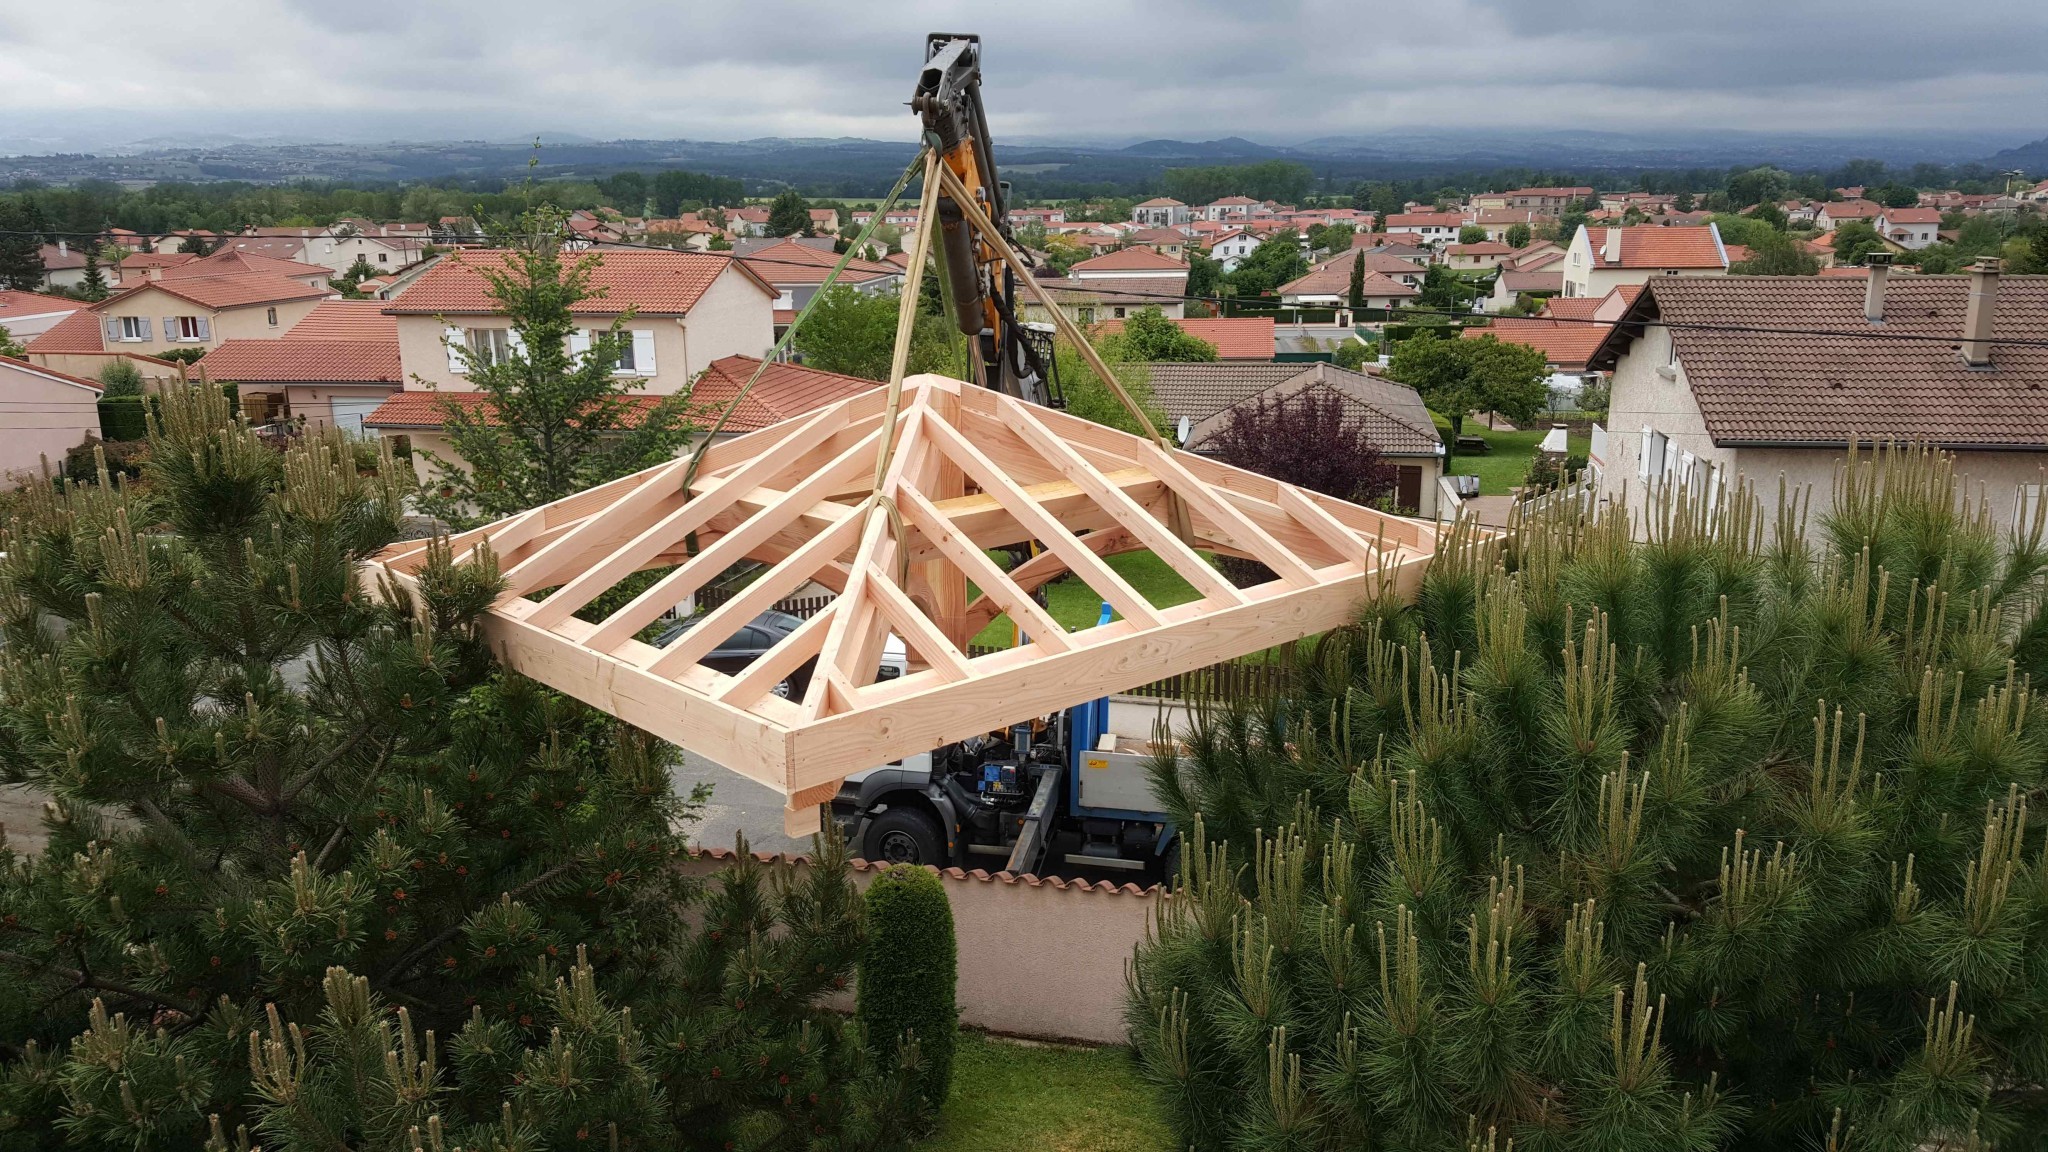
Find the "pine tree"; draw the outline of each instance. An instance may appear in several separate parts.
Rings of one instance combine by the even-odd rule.
[[[1365,253],[1361,250],[1354,258],[1347,290],[1347,304],[1354,310],[1364,309],[1364,280],[1365,276],[1364,257]]]
[[[97,302],[109,296],[109,288],[102,268],[99,243],[96,238],[83,245],[84,268],[78,290],[81,299]]]
[[[774,236],[812,235],[811,222],[808,212],[808,204],[802,195],[792,188],[779,193],[771,203],[769,219],[767,225],[769,235]]]
[[[1378,600],[1307,659],[1302,696],[1199,717],[1184,762],[1154,769],[1167,808],[1189,836],[1180,887],[1133,966],[1130,1023],[1134,1043],[1187,1148],[1208,1149],[1497,1149],[1573,1152],[2039,1147],[2048,1123],[2048,865],[2037,811],[2045,748],[2029,682],[2048,666],[2042,517],[2004,536],[1938,453],[1893,449],[1853,454],[1808,544],[1804,497],[1785,493],[1773,520],[1749,491],[1673,492],[1637,511],[1649,539],[1630,541],[1631,509],[1558,499],[1497,537],[1459,528],[1438,553],[1413,608]]]
[[[45,222],[34,199],[26,195],[0,196],[0,288],[34,292],[42,288],[46,269],[41,250]]]
[[[504,1115],[562,1147],[620,1096],[567,1107],[563,1044],[592,1072],[617,1059],[607,1091],[644,1091],[657,1147],[681,1131],[728,1131],[739,1147],[791,1147],[789,1134],[885,1140],[907,1073],[871,1074],[862,1048],[817,1002],[849,977],[860,938],[860,908],[836,844],[802,881],[772,885],[745,864],[704,895],[678,869],[688,808],[669,788],[669,747],[519,678],[494,674],[476,622],[501,589],[495,557],[432,544],[421,559],[422,596],[367,586],[356,565],[395,536],[410,472],[338,433],[303,439],[281,455],[234,418],[217,388],[164,393],[142,484],[28,486],[0,543],[0,773],[49,794],[48,847],[28,859],[0,850],[0,1147],[45,1148],[53,1131],[91,1147],[198,1149],[208,1115],[262,1132],[266,1147],[296,1147],[297,1099],[362,1140],[390,1130],[398,1105],[367,1107],[350,1062],[388,1069],[359,1026],[389,1022],[378,1004],[405,1008],[401,1024],[449,1037],[450,1067],[420,1073],[410,1048],[387,1081],[413,1111],[465,1133]],[[298,1041],[266,1014],[312,1027],[316,1050],[300,1061]],[[630,1054],[620,1047],[635,1027],[654,1039]]]

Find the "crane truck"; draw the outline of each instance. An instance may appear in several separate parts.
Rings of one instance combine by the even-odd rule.
[[[855,852],[872,861],[969,867],[999,860],[1012,873],[1046,873],[1078,868],[1144,871],[1171,880],[1179,841],[1170,818],[1160,810],[1151,786],[1152,733],[1118,734],[1112,730],[1110,699],[1101,698],[999,731],[985,733],[846,778],[830,809]],[[977,383],[1030,402],[1062,407],[1049,326],[1020,322],[1015,275],[948,194],[937,201],[941,261],[957,328],[972,344]],[[987,220],[1007,238],[1007,185],[998,180],[981,93],[981,42],[977,35],[937,33],[926,38],[925,59],[910,105],[922,118],[924,138],[977,201]],[[1099,623],[1110,621],[1106,604]]]

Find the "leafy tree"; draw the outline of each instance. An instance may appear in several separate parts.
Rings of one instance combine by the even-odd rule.
[[[1212,362],[1218,359],[1215,345],[1187,332],[1155,306],[1149,306],[1130,313],[1125,320],[1121,331],[1099,342],[1106,357],[1133,363],[1160,362]]]
[[[1672,206],[1675,211],[1688,213],[1694,211],[1695,205],[1694,197],[1691,191],[1681,191],[1675,195]]]
[[[338,277],[329,280],[330,286],[335,288],[344,298],[359,299],[363,297],[360,287],[363,281],[375,277],[378,271],[360,254],[353,263]]]
[[[1357,228],[1350,224],[1333,224],[1329,225],[1312,225],[1306,231],[1310,251],[1335,253],[1350,249]]]
[[[1392,350],[1388,373],[1391,378],[1415,388],[1429,408],[1445,417],[1451,425],[1453,448],[1467,412],[1494,411],[1519,424],[1531,421],[1547,402],[1548,367],[1542,352],[1526,345],[1504,342],[1489,334],[1473,340],[1416,338],[1402,341]]]
[[[41,288],[45,274],[45,267],[41,252],[45,223],[36,201],[25,196],[0,195],[0,287],[23,291],[32,291]]]
[[[1871,224],[1861,221],[1848,221],[1837,226],[1833,233],[1833,244],[1837,265],[1860,265],[1870,253],[1889,250],[1887,244]]]
[[[561,248],[564,215],[544,207],[520,216],[517,246],[505,251],[501,262],[483,256],[476,266],[499,313],[508,317],[517,340],[505,355],[462,345],[454,347],[482,404],[444,399],[441,412],[453,459],[422,451],[434,471],[433,482],[417,502],[422,510],[458,525],[481,523],[542,504],[668,459],[690,436],[685,394],[643,398],[632,395],[639,386],[613,374],[631,338],[624,328],[630,308],[605,328],[590,332],[588,351],[572,358],[567,341],[577,325],[570,309],[595,294],[590,277],[603,260],[601,251],[566,259]]]
[[[1484,227],[1474,224],[1462,225],[1458,234],[1458,244],[1474,244],[1483,242],[1488,238]]]
[[[143,376],[132,360],[124,355],[109,360],[98,372],[97,381],[102,386],[104,398],[138,397],[142,395],[144,382]]]
[[[1397,470],[1383,458],[1358,407],[1336,389],[1317,385],[1286,397],[1263,396],[1236,406],[1222,427],[1202,441],[1203,450],[1230,464],[1292,484],[1368,506],[1395,490]]]
[[[1305,274],[1308,269],[1308,263],[1301,249],[1300,238],[1292,231],[1284,229],[1270,235],[1256,248],[1241,260],[1237,268],[1229,274],[1228,281],[1239,296],[1249,297],[1263,295]]]
[[[1749,258],[1730,266],[1730,272],[1739,275],[1818,275],[1819,260],[1807,251],[1803,243],[1784,233],[1766,229],[1755,239],[1749,242],[1750,253]]]
[[[1189,204],[1203,204],[1230,195],[1244,195],[1256,199],[1299,204],[1316,181],[1313,170],[1301,163],[1283,160],[1269,160],[1249,164],[1171,168],[1164,173],[1163,182],[1166,194]]]
[[[1918,191],[1912,186],[1895,182],[1890,182],[1866,192],[1866,197],[1887,207],[1896,208],[1907,208],[1917,206],[1919,199]]]
[[[1221,263],[1203,253],[1188,251],[1189,272],[1185,292],[1189,297],[1202,298],[1217,296],[1224,279]]]
[[[1739,209],[1783,200],[1789,191],[1791,179],[1788,173],[1770,166],[1762,166],[1730,173],[1726,183],[1725,194],[1730,205]]]
[[[860,942],[860,908],[836,840],[825,843],[816,874],[765,893],[761,868],[746,855],[706,893],[679,871],[687,807],[669,788],[670,748],[526,681],[493,674],[477,617],[503,590],[495,558],[434,545],[423,556],[421,597],[367,587],[358,563],[394,538],[409,495],[409,469],[336,431],[275,452],[233,416],[220,389],[190,388],[165,394],[142,485],[31,486],[13,511],[0,568],[0,770],[49,794],[48,846],[35,858],[0,849],[0,963],[17,972],[0,990],[0,1148],[44,1148],[53,1132],[92,1148],[200,1149],[210,1113],[258,1131],[269,1148],[396,1147],[391,1121],[437,1117],[455,1144],[567,1148],[616,1121],[639,1147],[760,1134],[759,1148],[808,1148],[820,1129],[849,1148],[887,1147],[873,1102],[902,1096],[904,1069],[878,1076],[822,998],[845,984]],[[450,1066],[416,1044],[416,1027],[449,1037]]]
[[[1132,1043],[1175,1127],[1174,1147],[1440,1150],[1527,1147],[1567,1152],[2039,1147],[2048,1024],[2048,862],[2029,802],[2043,782],[2043,746],[2026,707],[2045,624],[2031,585],[2044,564],[2040,520],[2007,534],[1967,501],[1947,459],[1904,449],[1856,456],[1808,538],[1791,508],[1773,517],[1745,487],[1722,491],[1711,511],[1674,491],[1646,541],[1631,529],[1641,510],[1568,500],[1531,512],[1500,539],[1437,557],[1412,608],[1375,601],[1309,660],[1298,692],[1197,717],[1184,756],[1153,770],[1163,806],[1189,835],[1179,893],[1132,965]]]
[[[1432,263],[1427,268],[1417,301],[1422,307],[1441,311],[1462,313],[1468,310],[1468,304],[1477,296],[1477,290],[1471,283],[1446,266]]]
[[[771,203],[767,228],[770,236],[812,235],[811,222],[808,212],[808,203],[795,189],[791,188],[780,192]]]
[[[24,344],[14,338],[5,325],[0,325],[0,356],[22,359],[26,357],[26,349]]]
[[[1527,246],[1532,241],[1532,233],[1529,225],[1525,223],[1519,223],[1508,226],[1505,236],[1505,242],[1511,247],[1519,249]]]
[[[1934,243],[1908,253],[1902,258],[1915,266],[1923,274],[1944,274],[1956,272],[1965,265],[1954,245],[1946,243]],[[2014,271],[2027,271],[2023,267]]]
[[[1145,434],[1139,422],[1120,401],[1110,387],[1098,377],[1081,355],[1064,338],[1055,341],[1055,370],[1060,378],[1069,413],[1105,426],[1136,435]],[[1098,350],[1124,389],[1144,411],[1154,427],[1163,432],[1169,432],[1169,420],[1153,398],[1149,374],[1141,364],[1127,363],[1117,359],[1118,349],[1112,346]]]
[[[1788,218],[1782,208],[1774,200],[1758,204],[1746,214],[1748,218],[1764,224],[1775,231],[1784,231],[1788,225]]]
[[[880,381],[888,380],[898,320],[899,298],[895,292],[868,293],[843,285],[835,285],[822,293],[793,339],[793,346],[808,367]],[[924,282],[936,290],[936,278],[927,274]]]

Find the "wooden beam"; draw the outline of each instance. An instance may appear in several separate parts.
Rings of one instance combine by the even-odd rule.
[[[1064,651],[1072,647],[1065,629],[993,562],[980,547],[958,533],[927,499],[915,491],[906,489],[899,495],[906,520],[980,589],[982,597],[990,598],[1022,628],[1031,641],[1051,651]],[[963,607],[963,621],[971,610]]]
[[[1318,536],[1342,558],[1356,561],[1368,567],[1375,567],[1381,560],[1373,546],[1322,508],[1314,499],[1288,486],[1282,486],[1277,491],[1279,507],[1293,518]]]
[[[871,567],[865,586],[878,611],[904,640],[907,647],[922,657],[944,679],[955,682],[966,680],[970,673],[967,658],[908,597],[888,576]]]
[[[848,516],[828,531],[812,539],[755,580],[729,600],[707,614],[645,667],[658,675],[671,675],[674,669],[696,665],[737,629],[807,582],[817,571],[853,544],[859,528],[858,517]]]
[[[1166,484],[1202,513],[1224,534],[1223,538],[1258,559],[1289,585],[1299,588],[1314,586],[1317,578],[1303,561],[1227,500],[1213,493],[1181,465],[1176,453],[1165,451],[1147,451],[1146,462]]]
[[[1006,574],[1012,583],[1027,596],[1039,587],[1069,571],[1065,561],[1059,554],[1048,551],[1030,559]],[[1122,527],[1110,527],[1076,538],[1079,544],[1101,557],[1136,550],[1141,545]],[[992,602],[985,591],[969,605],[969,623],[978,629],[984,627],[1005,609]]]
[[[998,466],[946,424],[934,422],[927,429],[935,445],[964,469],[985,491],[993,495],[1022,526],[1064,560],[1070,570],[1125,617],[1150,627],[1161,623],[1154,607],[1091,550],[1076,543],[1071,531],[1022,492]]]
[[[1003,409],[1020,438],[1162,559],[1204,598],[1222,604],[1241,603],[1244,598],[1234,586],[1178,536],[1116,486],[1111,484],[1081,455],[1036,420],[1028,405],[1005,396]]]
[[[769,693],[773,687],[796,672],[805,662],[818,656],[839,606],[836,602],[808,619],[779,643],[738,673],[727,678],[729,682],[713,694],[722,703],[749,709]]]

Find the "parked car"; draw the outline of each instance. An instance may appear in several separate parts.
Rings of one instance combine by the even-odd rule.
[[[770,610],[763,612],[719,643],[700,663],[729,675],[745,668],[803,624],[803,619],[786,612]],[[887,638],[877,675],[878,681],[901,677],[907,670],[907,651],[901,640],[892,634]],[[815,664],[815,656],[771,689],[775,696],[790,699],[801,699],[808,687]],[[698,624],[705,616],[694,615],[683,619],[661,633],[654,642],[657,647],[666,647]]]

